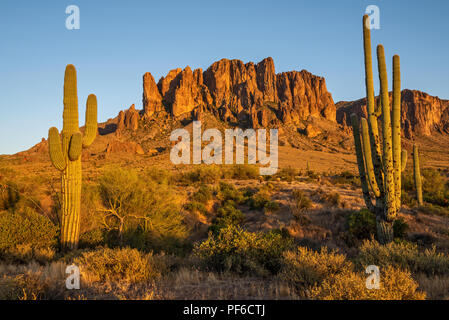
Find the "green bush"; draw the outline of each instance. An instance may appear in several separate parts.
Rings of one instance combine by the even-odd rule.
[[[206,214],[207,212],[207,210],[204,204],[200,202],[194,201],[190,201],[192,202],[189,202],[184,205],[184,209],[191,213],[193,213],[198,212],[202,214]]]
[[[423,199],[426,202],[430,204],[442,207],[449,207],[449,180],[440,172],[434,169],[427,168],[422,170]],[[416,205],[416,198],[413,172],[409,171],[402,174],[402,189],[406,194],[403,198],[404,203],[408,205]]]
[[[312,286],[320,283],[325,279],[333,276],[339,273],[349,274],[353,267],[351,263],[347,261],[345,256],[334,251],[329,252],[326,247],[320,249],[320,251],[314,251],[305,247],[299,247],[293,251],[288,251],[284,253],[284,258],[282,268],[280,274],[280,278],[296,285],[297,286]]]
[[[79,267],[82,275],[85,280],[93,282],[118,281],[124,281],[134,283],[153,280],[161,276],[165,266],[160,261],[156,260],[152,253],[142,253],[135,249],[127,248],[114,249],[104,248],[100,248],[96,250],[84,252],[80,256],[75,258],[73,262]]]
[[[368,239],[376,234],[376,218],[373,213],[366,209],[363,209],[359,211],[355,211],[348,215],[347,220],[347,224],[348,232],[350,236],[360,240],[361,239]]]
[[[225,177],[227,178],[241,180],[245,180],[258,179],[260,175],[259,173],[259,169],[256,165],[244,164],[236,164],[229,167],[228,170],[225,170]]]
[[[280,178],[282,181],[286,181],[290,182],[294,180],[296,176],[300,175],[299,174],[298,170],[295,169],[289,166],[290,167],[280,169],[278,173],[276,174],[276,178]]]
[[[298,189],[297,189],[292,192],[293,203],[293,207],[295,212],[299,213],[311,208],[312,206],[312,202],[310,198],[302,191]]]
[[[23,212],[14,212],[8,211],[0,212],[0,250],[6,250],[14,248],[21,245],[27,245],[33,248],[51,248],[55,247],[57,243],[58,229],[49,219],[37,213],[30,209],[27,209]]]
[[[205,204],[212,199],[212,190],[206,185],[201,185],[198,190],[193,194],[192,199],[193,200],[200,203]]]
[[[344,171],[332,177],[332,181],[336,184],[347,184],[355,186],[359,186],[360,185],[360,181],[359,176],[351,172],[347,171]]]
[[[109,245],[131,245],[143,250],[170,250],[169,245],[185,239],[188,234],[181,210],[181,197],[173,187],[165,180],[152,180],[147,176],[132,170],[127,170],[119,168],[114,168],[105,172],[99,179],[99,193],[104,206],[104,222],[109,233],[107,237]]]
[[[414,280],[409,272],[389,266],[385,267],[381,267],[382,276],[379,289],[368,289],[366,286],[366,274],[359,272],[339,273],[325,279],[321,285],[313,287],[309,292],[308,298],[322,300],[424,300],[426,297],[426,293],[418,291],[418,283]]]
[[[191,171],[187,172],[183,174],[182,179],[186,181],[186,182],[197,183],[209,184],[216,183],[222,176],[222,171],[220,167],[213,165],[200,165]]]
[[[386,245],[381,245],[376,241],[370,241],[366,240],[360,248],[360,253],[356,260],[360,268],[363,268],[369,265],[388,266],[388,265],[405,270],[409,270],[414,273],[424,273],[430,276],[437,275],[444,275],[449,273],[449,256],[442,253],[437,253],[435,247],[420,252],[416,244],[404,242],[393,242]]]
[[[407,230],[410,228],[403,218],[399,218],[394,221],[393,226],[394,238],[402,239],[406,237]]]
[[[214,218],[212,226],[210,227],[210,231],[214,234],[218,234],[221,229],[231,225],[235,226],[238,225],[244,221],[244,217],[243,213],[239,210],[235,208],[235,203],[231,200],[227,200],[217,211],[217,216]]]
[[[106,242],[105,235],[105,231],[97,228],[98,229],[93,229],[85,232],[80,235],[79,243],[79,247],[80,249],[85,248],[94,248],[100,246],[104,246]]]
[[[278,232],[262,233],[254,233],[245,231],[237,226],[230,225],[221,229],[218,235],[209,234],[209,238],[194,247],[194,254],[201,259],[205,268],[215,270],[220,272],[227,271],[231,271],[240,274],[249,274],[267,275],[271,273],[277,273],[281,266],[282,256],[283,252],[292,247],[292,240],[284,236]]]
[[[247,201],[247,198],[243,192],[231,184],[226,183],[224,182],[220,182],[218,191],[216,195],[217,199],[221,201],[223,203],[229,200],[233,201],[237,204],[241,204]]]

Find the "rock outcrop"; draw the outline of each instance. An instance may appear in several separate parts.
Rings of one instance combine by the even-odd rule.
[[[143,77],[143,105],[144,115],[147,117],[151,117],[154,113],[163,109],[162,97],[153,77],[150,72],[146,72]]]
[[[443,100],[420,91],[404,89],[401,93],[401,114],[403,135],[407,138],[412,138],[414,134],[423,135],[430,135],[434,132],[449,133],[449,100]],[[349,125],[350,114],[355,113],[366,118],[366,99],[364,98],[350,102],[339,102],[337,105],[337,122],[345,125]],[[390,100],[393,98],[390,92]]]
[[[164,100],[166,110],[173,116],[177,117],[191,114],[195,117],[199,117],[202,111],[209,110],[225,121],[247,121],[254,126],[266,126],[270,123],[280,122],[295,122],[306,119],[310,115],[318,117],[323,117],[334,122],[336,110],[331,94],[327,91],[324,78],[313,75],[305,70],[276,74],[273,59],[269,57],[256,64],[250,62],[245,64],[239,60],[233,60],[223,59],[214,63],[204,72],[200,69],[192,70],[188,66],[184,69],[173,69],[155,85],[153,77],[148,72],[144,76],[144,105],[145,115],[150,116],[161,107]]]

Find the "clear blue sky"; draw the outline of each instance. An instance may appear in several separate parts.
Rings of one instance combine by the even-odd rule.
[[[99,122],[117,115],[118,111],[134,104],[141,109],[142,75],[149,70],[157,80],[175,67],[207,68],[211,63],[222,58],[233,58],[257,62],[268,56],[273,57],[277,72],[306,69],[314,74],[324,76],[335,101],[357,99],[364,96],[364,81],[361,19],[366,7],[371,4],[379,5],[381,30],[373,31],[373,49],[377,43],[384,43],[391,72],[391,56],[398,53],[401,57],[403,88],[418,89],[449,99],[449,1],[374,1],[350,0],[330,1],[261,1],[211,1],[128,1],[72,0],[42,1],[0,0],[0,154],[14,153],[29,148],[46,136],[50,126],[62,127],[62,90],[65,65],[71,63],[77,67],[81,125],[84,120],[85,101],[89,93],[96,93],[99,103]],[[65,27],[65,7],[73,4],[80,7],[81,29],[69,31]]]

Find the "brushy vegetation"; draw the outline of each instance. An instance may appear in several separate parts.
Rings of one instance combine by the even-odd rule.
[[[416,244],[405,242],[403,241],[393,242],[386,245],[381,245],[375,241],[370,241],[366,240],[361,247],[357,262],[359,266],[373,265],[384,266],[391,266],[416,273],[424,273],[428,275],[441,275],[449,273],[449,256],[445,254],[436,252],[435,247],[421,251],[418,248]]]
[[[5,211],[0,213],[0,250],[12,249],[13,248],[22,245],[28,245],[34,248],[54,248],[56,245],[58,229],[49,219],[29,209],[22,213]]]
[[[144,250],[159,250],[171,246],[175,247],[188,236],[181,211],[180,199],[166,179],[154,179],[154,174],[139,173],[135,171],[115,168],[104,172],[99,179],[99,193],[104,205],[103,214],[103,224],[108,233],[108,245],[127,245]]]
[[[114,249],[104,248],[100,248],[93,251],[84,252],[72,262],[79,267],[85,281],[92,282],[121,281],[133,283],[153,280],[161,276],[164,269],[163,261],[155,259],[152,253],[143,253],[135,249],[127,248],[120,248]]]
[[[195,246],[194,250],[194,254],[201,259],[205,268],[221,272],[226,271],[231,271],[241,274],[255,273],[262,276],[271,273],[275,273],[281,268],[282,255],[284,251],[291,247],[292,243],[291,239],[277,232],[261,233],[254,233],[246,231],[237,226],[230,225],[221,229],[218,235],[210,234],[207,240]]]
[[[94,179],[83,180],[83,193],[80,250],[64,256],[58,249],[58,192],[49,194],[54,203],[47,215],[43,215],[31,184],[28,180],[13,180],[13,173],[7,173],[8,185],[4,176],[0,204],[0,299],[78,299],[105,296],[122,299],[154,299],[157,292],[153,290],[177,286],[185,280],[192,284],[204,281],[245,281],[252,279],[266,283],[277,283],[288,298],[325,299],[423,299],[426,295],[418,289],[417,279],[429,289],[428,282],[436,277],[444,283],[449,271],[448,257],[434,248],[424,249],[418,245],[399,240],[386,246],[379,245],[373,238],[375,231],[375,216],[367,210],[345,210],[340,194],[329,189],[325,184],[311,190],[301,190],[294,185],[279,181],[311,180],[307,172],[303,173],[291,168],[280,171],[277,177],[260,179],[254,165],[229,166],[224,172],[220,166],[199,166],[178,176],[158,167],[144,170],[118,168],[113,166],[105,169]],[[315,213],[322,208],[341,208],[329,211],[328,218],[341,226],[336,229],[335,238],[349,240],[340,251],[334,249],[341,243],[330,239],[330,250],[314,239],[306,241],[312,232],[324,232],[317,225]],[[288,224],[297,226],[301,239],[282,226],[281,230],[250,232],[253,218],[259,215],[267,219],[293,219]],[[74,264],[80,266],[83,291],[77,296],[64,289],[65,265]],[[378,291],[365,289],[366,275],[364,268],[369,264],[379,265],[381,272],[381,287]],[[412,239],[412,234],[406,236],[409,225],[399,218],[394,225],[395,238]],[[340,178],[337,183],[354,185],[348,172],[340,175],[319,176],[326,184]],[[444,208],[440,203],[427,201],[426,206],[419,208],[420,212],[429,208]],[[430,296],[447,297],[449,293],[443,288]],[[282,197],[286,185],[293,191]],[[195,228],[191,222],[193,214],[197,216]],[[231,181],[236,180],[258,179],[254,181]]]
[[[423,200],[427,203],[427,207],[431,210],[433,209],[438,210],[444,214],[442,215],[449,215],[449,182],[446,176],[441,172],[430,168],[426,168],[421,171],[422,176]],[[415,188],[413,174],[411,171],[406,171],[402,176],[402,192],[405,203],[410,206],[415,206],[416,204]]]

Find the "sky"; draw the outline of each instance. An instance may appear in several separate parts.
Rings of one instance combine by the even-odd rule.
[[[17,0],[0,0],[0,154],[12,154],[29,148],[47,136],[50,126],[62,127],[63,81],[65,66],[70,63],[76,66],[78,74],[78,93],[80,113],[80,126],[84,124],[85,101],[90,93],[96,93],[98,100],[98,121],[102,122],[117,115],[119,111],[135,104],[137,109],[142,109],[142,75],[151,71],[156,81],[170,70],[179,67],[206,68],[216,61],[225,58],[257,62],[269,56],[274,59],[276,72],[305,69],[314,74],[325,77],[327,86],[335,101],[360,99],[365,95],[362,32],[362,17],[368,5],[377,5],[380,10],[380,30],[372,30],[373,54],[376,44],[384,44],[391,80],[391,58],[395,53],[401,56],[402,88],[417,89],[449,100],[449,0],[417,1],[332,0],[326,1],[275,0],[179,1],[130,0],[126,1],[80,0],[31,1]],[[80,30],[66,29],[66,8],[70,5],[77,5],[80,11]]]

